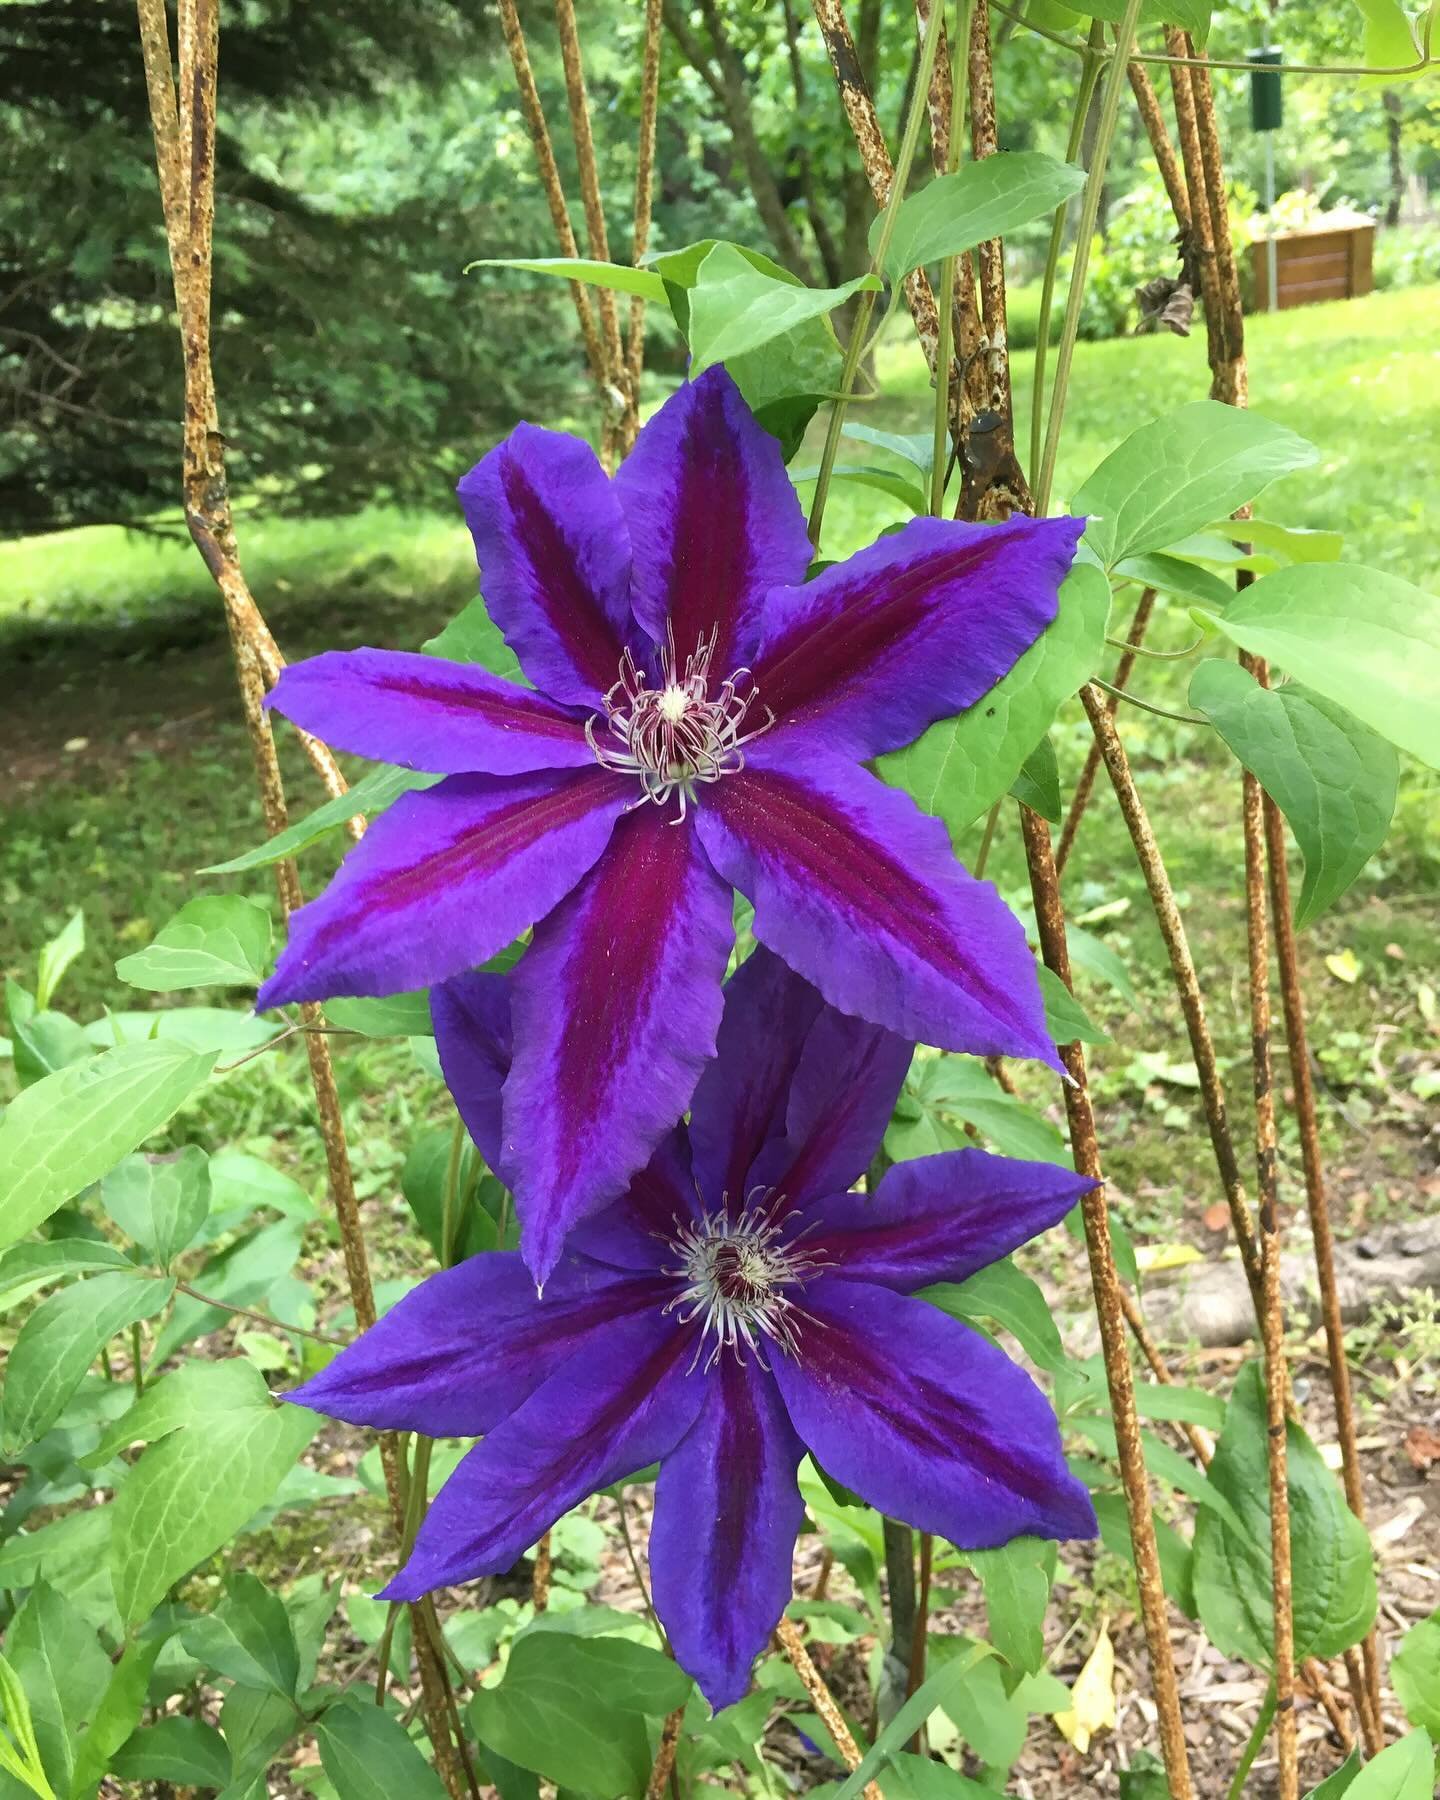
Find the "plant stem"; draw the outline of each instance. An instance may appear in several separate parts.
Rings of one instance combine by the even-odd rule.
[[[452,1136],[443,1188],[440,1257],[441,1267],[447,1269],[454,1265],[460,1181],[460,1169],[466,1133],[464,1124],[457,1111],[452,1131]]]
[[[903,203],[919,135],[926,112],[926,102],[943,16],[943,6],[935,5],[923,39],[912,100],[881,221],[879,236],[871,260],[871,270],[882,275],[900,207]],[[860,295],[843,366],[839,392],[832,406],[808,526],[811,543],[818,548],[825,507],[847,406],[865,348],[866,334],[875,300],[874,290],[867,290]],[[937,380],[944,381],[944,370],[937,370]]]
[[[1032,386],[1028,472],[1034,484],[1041,461],[1042,413],[1045,368],[1054,291],[1069,201],[1057,208],[1053,220],[1043,274]],[[1092,20],[1066,151],[1066,162],[1074,162],[1080,151],[1085,125],[1098,76],[1103,62],[1103,20]]]
[[[1116,48],[1106,73],[1092,163],[1083,193],[1066,307],[1056,359],[1055,379],[1039,476],[1034,480],[1036,516],[1044,517],[1048,509],[1080,317],[1092,237],[1095,228],[1111,142],[1114,133],[1122,84],[1126,82],[1125,65],[1138,23],[1141,0],[1126,0],[1125,12],[1116,32]]]
[[[353,1340],[333,1334],[282,1322],[257,1310],[232,1304],[203,1293],[184,1281],[176,1281],[176,1290],[200,1302],[239,1317],[246,1318],[276,1331],[291,1333],[341,1348],[347,1347]]]
[[[1117,701],[1122,700],[1147,712],[1177,722],[1209,727],[1210,721],[1202,715],[1176,712],[1147,701],[1133,693],[1116,687],[1097,676],[1092,676],[1092,683]]]
[[[853,1735],[839,1707],[809,1655],[798,1627],[788,1616],[782,1616],[776,1628],[776,1636],[847,1766],[852,1771],[859,1767],[862,1757]],[[864,1800],[884,1800],[878,1784],[872,1781],[863,1790]]]
[[[993,803],[987,815],[980,844],[972,871],[973,876],[978,880],[983,877],[988,861],[994,839],[1003,801],[1003,797]]]
[[[1227,1800],[1242,1800],[1245,1792],[1245,1783],[1274,1717],[1277,1703],[1277,1690],[1273,1677],[1269,1684],[1254,1728],[1242,1754],[1241,1760],[1227,1793]]]
[[[145,1384],[144,1376],[142,1332],[140,1322],[135,1320],[130,1327],[130,1340],[132,1363],[132,1378],[135,1395],[137,1400],[143,1396]]]
[[[950,439],[951,387],[954,376],[953,361],[954,311],[957,257],[953,256],[943,259],[939,300],[939,336],[934,384],[935,390],[930,510],[935,517],[943,516]],[[962,58],[969,39],[973,0],[961,0],[958,12],[957,33],[951,48],[950,71],[950,104],[944,173],[953,173],[959,168],[967,86]],[[944,0],[932,0],[937,11],[942,10]]]
[[[1067,863],[1100,766],[1101,758],[1098,742],[1092,741],[1068,811],[1055,855],[1057,874],[1062,876]],[[1127,647],[1117,664],[1107,708],[1113,719],[1119,703],[1117,691],[1125,688],[1149,623],[1156,597],[1156,589],[1144,588],[1127,635]]]
[[[1069,1080],[1062,1086],[1076,1171],[1097,1183],[1081,1200],[1090,1273],[1113,1416],[1167,1778],[1173,1800],[1192,1800],[1193,1794],[1148,1481],[1144,1459],[1099,1150],[1082,1046],[1077,1042],[1059,1047]],[[1072,983],[1063,910],[1047,823],[1024,804],[1020,812],[1043,962],[1069,987]]]

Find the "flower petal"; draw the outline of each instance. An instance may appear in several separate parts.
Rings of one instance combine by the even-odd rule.
[[[663,1460],[657,1483],[650,1549],[654,1603],[681,1667],[694,1677],[711,1706],[718,1710],[743,1697],[754,1658],[763,1650],[791,1595],[793,1548],[805,1512],[795,1476],[803,1450],[769,1373],[726,1355],[708,1377],[704,1404],[686,1436]]]
[[[430,1436],[473,1436],[492,1430],[577,1349],[593,1355],[595,1345],[637,1312],[657,1313],[673,1292],[674,1282],[630,1279],[567,1259],[542,1300],[517,1253],[485,1253],[430,1276],[307,1383],[286,1397],[328,1416],[382,1430],[415,1430]]]
[[[821,1255],[827,1270],[908,1293],[934,1282],[960,1282],[1056,1224],[1095,1183],[1056,1164],[1016,1160],[966,1148],[895,1165],[887,1171],[874,1195],[835,1192],[814,1208],[807,1247]]]
[[[617,498],[590,445],[573,436],[522,424],[463,477],[457,490],[475,545],[487,609],[536,687],[559,702],[594,708],[616,680],[621,654],[631,630],[629,607],[630,543]]]
[[[581,771],[499,778],[483,775],[451,776],[432,788],[403,796],[374,822],[321,896],[292,916],[288,946],[256,999],[260,1010],[286,1002],[344,995],[385,995],[423,987],[489,959],[552,909],[601,856],[617,818],[633,800],[633,783],[595,767]]]
[[[622,819],[606,853],[570,900],[540,925],[513,978],[514,1062],[504,1090],[504,1157],[514,1175],[525,1259],[540,1281],[552,1266],[566,1232],[580,1217],[619,1195],[688,1105],[704,1061],[713,1054],[721,1009],[721,984],[733,937],[731,893],[705,858],[692,829],[670,824],[657,807],[644,806]]]
[[[864,759],[908,744],[932,723],[970,707],[1001,678],[1056,615],[1058,589],[1073,559],[1085,521],[1067,518],[1036,521],[1019,515],[1003,524],[982,526],[947,520],[918,519],[800,587],[776,590],[768,596],[754,678],[761,699],[776,715],[773,740],[812,730],[829,747]]]
[[[704,1208],[716,1212],[726,1200],[738,1210],[744,1206],[751,1170],[769,1140],[783,1137],[790,1085],[805,1042],[823,1004],[818,992],[761,944],[727,982],[715,1056],[702,1073],[692,1101],[690,1129],[695,1178]]]
[[[384,1599],[415,1599],[438,1587],[505,1570],[559,1517],[594,1491],[625,1478],[664,1456],[688,1430],[704,1397],[704,1377],[688,1373],[690,1339],[656,1311],[618,1324],[597,1335],[551,1374],[520,1407],[465,1457],[432,1504],[406,1566],[381,1594]]]
[[[879,1149],[913,1054],[912,1042],[826,1005],[807,1036],[789,1091],[785,1137],[768,1146],[753,1168],[751,1181],[782,1193],[794,1207],[807,1207],[813,1200],[844,1191],[865,1172]]]
[[[637,620],[661,646],[671,628],[680,665],[704,635],[718,634],[711,670],[721,680],[752,658],[759,639],[762,601],[769,586],[802,582],[812,556],[802,508],[787,474],[779,442],[758,425],[731,377],[718,364],[679,389],[647,424],[615,477],[614,488],[628,523],[634,558],[633,605]]]
[[[967,1549],[996,1547],[1023,1533],[1057,1539],[1094,1536],[1096,1527],[1089,1495],[1065,1464],[1058,1425],[1047,1399],[1024,1371],[979,1334],[927,1304],[869,1283],[824,1276],[805,1289],[796,1355],[774,1358],[775,1378],[797,1431],[827,1472],[883,1512]]]
[[[503,1178],[501,1091],[511,1063],[512,1043],[509,983],[503,975],[472,970],[433,986],[429,997],[438,1057],[447,1087],[473,1142],[489,1167]]]
[[[907,1039],[974,1053],[1031,1056],[1061,1067],[1045,1027],[1038,977],[1020,925],[989,884],[977,882],[954,860],[943,824],[861,769],[828,758],[781,765],[766,751],[746,768],[714,785],[697,814],[697,830],[718,871],[756,904],[754,932],[837,1007],[883,1026]]]
[[[337,748],[390,763],[437,773],[485,772],[499,775],[586,765],[595,761],[581,720],[538,693],[499,678],[476,665],[451,662],[435,656],[364,648],[351,652],[329,652],[285,668],[267,703],[299,726]]]
[[[687,1129],[682,1121],[663,1138],[647,1165],[634,1176],[621,1198],[581,1221],[568,1234],[565,1250],[614,1268],[653,1272],[669,1260],[668,1244],[685,1224],[695,1222],[699,1215]]]

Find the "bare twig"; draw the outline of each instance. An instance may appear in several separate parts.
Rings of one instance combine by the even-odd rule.
[[[1086,809],[1101,762],[1099,743],[1092,740],[1067,813],[1055,857],[1058,876],[1062,877],[1073,847],[1075,838]],[[1147,587],[1142,592],[1127,635],[1128,649],[1119,657],[1111,686],[1118,691],[1125,689],[1136,661],[1136,653],[1143,642],[1156,598],[1156,590]],[[1107,692],[1106,707],[1113,719],[1119,705],[1119,694]]]
[[[646,1790],[646,1800],[662,1800],[674,1770],[686,1708],[682,1705],[666,1716]]]
[[[782,1616],[776,1628],[776,1636],[847,1766],[852,1771],[859,1767],[862,1757],[849,1726],[809,1654],[797,1625],[787,1616]],[[872,1781],[863,1790],[864,1800],[884,1800],[878,1784]]]
[[[1219,1066],[1188,939],[1163,860],[1121,740],[1099,689],[1089,682],[1080,691],[1133,844],[1167,950],[1201,1084],[1201,1094],[1214,1152],[1243,1264],[1259,1316],[1261,1308],[1260,1264],[1254,1226],[1234,1147]]]
[[[1173,1800],[1190,1800],[1193,1793],[1151,1503],[1127,1345],[1121,1290],[1115,1265],[1099,1149],[1082,1045],[1077,1042],[1059,1047],[1069,1080],[1063,1090],[1075,1169],[1098,1183],[1081,1200],[1092,1286],[1114,1423],[1167,1777]],[[1063,911],[1047,823],[1023,804],[1020,811],[1041,951],[1046,965],[1069,988],[1071,975]]]
[[[1190,226],[1189,198],[1155,89],[1143,64],[1132,60],[1127,70],[1139,113],[1146,130],[1182,239],[1188,237]]]
[[[551,1532],[547,1529],[536,1545],[532,1581],[532,1603],[536,1614],[545,1612],[548,1608],[551,1584],[552,1565],[551,1548]]]

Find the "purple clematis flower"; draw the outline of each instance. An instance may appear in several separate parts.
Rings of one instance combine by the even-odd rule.
[[[755,903],[754,933],[840,1009],[938,1047],[1056,1060],[1023,932],[993,891],[955,863],[944,826],[859,766],[981,699],[1050,622],[1084,522],[1067,518],[986,526],[920,518],[805,584],[812,548],[777,442],[759,426],[719,366],[679,390],[649,423],[613,481],[584,441],[522,424],[463,479],[459,491],[478,552],[487,607],[534,686],[511,684],[477,666],[373,649],[323,655],[286,670],[271,699],[292,721],[343,749],[448,777],[396,802],[351,853],[327,891],[292,919],[290,942],[258,1004],[418,989],[482,964],[535,925],[514,989],[514,1064],[504,1097],[504,1169],[518,1196],[530,1266],[543,1279],[576,1219],[619,1194],[685,1109],[713,1047],[732,936],[732,886]]]
[[[622,1199],[578,1227],[541,1299],[516,1254],[486,1253],[430,1277],[292,1398],[353,1424],[439,1436],[484,1434],[436,1497],[407,1564],[381,1597],[407,1599],[510,1566],[555,1520],[590,1494],[659,1461],[650,1554],[655,1605],[679,1660],[716,1708],[733,1703],[791,1594],[792,1549],[804,1513],[795,1473],[807,1447],[829,1473],[879,1509],[967,1548],[998,1546],[1023,1533],[1060,1539],[1095,1535],[1088,1493],[1066,1468],[1055,1416],[1031,1378],[982,1335],[911,1294],[933,1282],[961,1280],[1057,1222],[1091,1184],[1065,1169],[961,1150],[891,1167],[872,1196],[847,1191],[876,1153],[912,1053],[896,1035],[830,1008],[777,958],[760,948],[727,984],[718,1053],[700,1078],[689,1125],[676,1127]],[[505,978],[475,973],[445,984],[435,1003],[447,1073],[482,1155],[495,1161],[510,1033]]]

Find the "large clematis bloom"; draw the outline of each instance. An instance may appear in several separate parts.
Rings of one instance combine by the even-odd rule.
[[[505,1162],[526,1226],[525,1253],[542,1279],[575,1219],[618,1194],[685,1109],[713,1046],[732,935],[732,886],[755,903],[754,933],[841,1010],[940,1048],[1055,1059],[1024,934],[993,891],[955,863],[944,826],[859,765],[980,700],[1052,620],[1083,522],[1019,518],[991,527],[923,518],[804,583],[812,549],[776,440],[760,428],[719,366],[679,390],[652,419],[613,480],[582,440],[522,424],[462,480],[459,491],[477,549],[487,607],[534,686],[526,689],[472,665],[371,649],[323,655],[286,670],[271,700],[286,716],[340,748],[447,777],[400,800],[374,824],[325,893],[294,916],[289,944],[260,1004],[418,989],[485,962],[535,925],[514,989],[514,1064],[503,1101]]]
[[[439,1436],[483,1434],[433,1502],[409,1560],[382,1597],[405,1599],[508,1567],[559,1517],[590,1494],[659,1461],[650,1549],[654,1603],[679,1660],[716,1708],[735,1701],[791,1593],[792,1552],[803,1511],[796,1470],[807,1447],[830,1474],[886,1513],[968,1548],[993,1547],[1024,1533],[1059,1539],[1094,1535],[1092,1503],[1065,1465],[1055,1415],[1031,1378],[985,1337],[912,1294],[932,1282],[961,1280],[1055,1223],[1091,1183],[1067,1170],[961,1150],[891,1167],[872,1196],[846,1191],[873,1159],[910,1060],[911,1047],[887,1031],[836,1011],[763,948],[743,964],[727,986],[718,1055],[700,1078],[689,1125],[675,1128],[621,1200],[578,1227],[541,1299],[516,1254],[487,1253],[430,1277],[292,1398],[353,1424]],[[510,1025],[504,978],[476,973],[448,982],[435,1001],[442,1053],[469,1128],[487,1159],[495,1158]]]

